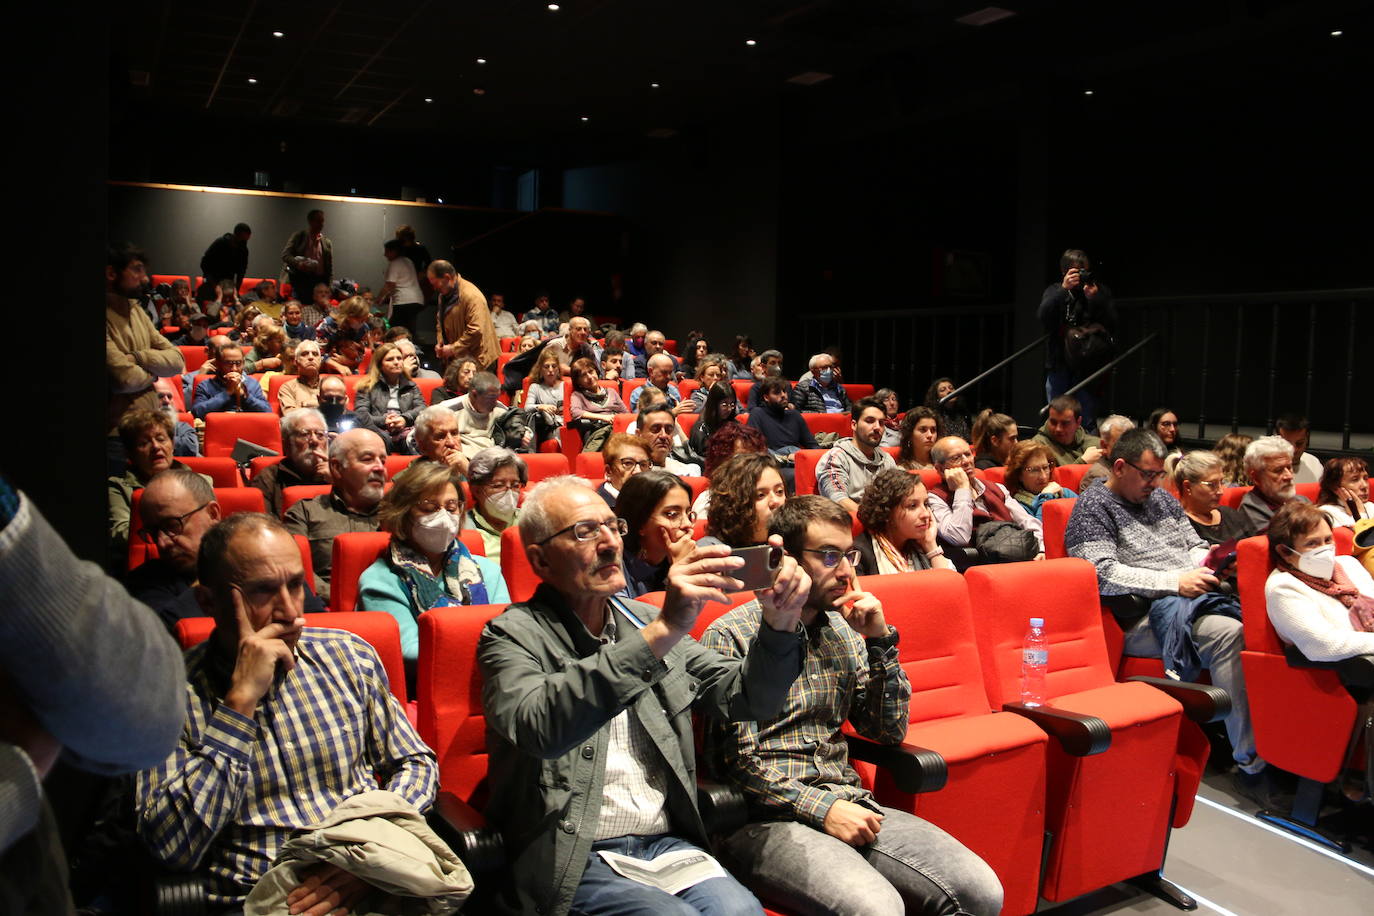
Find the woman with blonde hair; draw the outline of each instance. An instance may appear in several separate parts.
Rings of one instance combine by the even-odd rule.
[[[417,385],[409,378],[404,351],[394,343],[382,343],[375,352],[367,376],[356,385],[354,410],[360,425],[377,433],[387,440],[391,452],[401,451],[407,433],[413,426],[417,415],[426,406]]]

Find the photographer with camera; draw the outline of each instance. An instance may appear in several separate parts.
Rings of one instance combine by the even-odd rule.
[[[1109,290],[1093,272],[1090,260],[1083,250],[1069,249],[1060,258],[1061,280],[1046,289],[1038,309],[1038,317],[1046,332],[1050,334],[1046,351],[1046,400],[1052,400],[1064,393],[1107,363],[1116,352],[1113,338],[1117,323],[1117,313]],[[1087,429],[1095,429],[1098,404],[1103,386],[1100,380],[1074,393],[1082,406],[1082,422]]]

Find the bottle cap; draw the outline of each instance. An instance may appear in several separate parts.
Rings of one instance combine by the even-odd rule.
[[[1040,628],[1044,628],[1044,619],[1039,617],[1032,617],[1029,622],[1031,627]]]

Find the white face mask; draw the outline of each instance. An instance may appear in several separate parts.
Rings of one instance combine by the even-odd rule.
[[[1292,551],[1295,558],[1295,564],[1298,569],[1308,575],[1321,579],[1330,579],[1334,571],[1336,556],[1336,547],[1332,544],[1315,548],[1304,552]]]
[[[488,513],[502,519],[507,520],[514,518],[519,504],[519,492],[515,490],[506,490],[499,493],[488,496],[484,502],[484,506]]]
[[[461,520],[444,509],[439,509],[432,513],[415,519],[412,525],[411,538],[420,549],[429,553],[441,553],[445,551],[458,533]]]

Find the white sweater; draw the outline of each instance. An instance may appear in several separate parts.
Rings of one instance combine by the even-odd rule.
[[[1265,593],[1269,618],[1281,639],[1296,646],[1309,660],[1322,662],[1346,659],[1357,655],[1374,654],[1374,634],[1355,631],[1351,625],[1348,608],[1336,599],[1320,593],[1301,582],[1290,573],[1275,568],[1266,582]],[[1355,558],[1341,555],[1336,561],[1362,595],[1374,597],[1374,580]]]
[[[1351,515],[1346,505],[1327,504],[1316,507],[1326,514],[1332,527],[1353,527],[1356,521]],[[1362,508],[1361,518],[1374,517],[1374,502],[1366,502]]]

